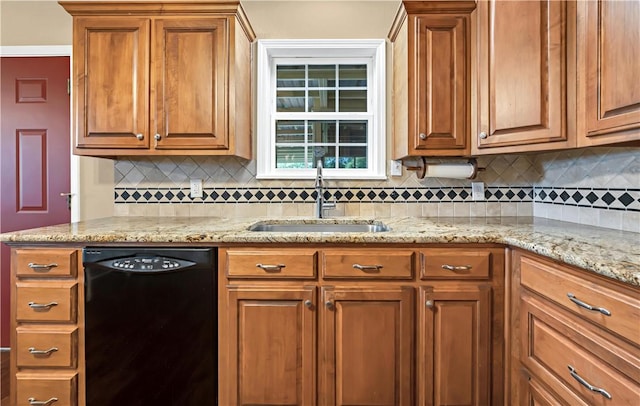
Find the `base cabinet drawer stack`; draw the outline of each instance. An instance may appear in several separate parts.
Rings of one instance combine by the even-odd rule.
[[[220,301],[219,335],[220,369],[228,372],[220,376],[219,404],[230,405],[429,405],[458,404],[482,406],[503,404],[503,361],[504,249],[490,246],[448,248],[407,246],[350,248],[350,247],[307,246],[276,249],[265,246],[220,248]]]
[[[640,305],[640,290],[631,286],[624,286],[608,281],[598,280],[582,271],[525,253],[516,252],[514,260],[520,292],[518,305],[520,321],[519,332],[520,360],[524,372],[521,378],[521,405],[567,404],[576,405],[640,405]]]
[[[80,332],[78,313],[79,292],[78,285],[79,266],[78,262],[79,254],[77,250],[72,248],[13,248],[12,253],[12,270],[15,283],[12,289],[12,336],[11,369],[12,373],[11,404],[16,406],[47,405],[65,405],[74,406],[85,403],[79,401],[78,387],[79,383],[79,342]]]

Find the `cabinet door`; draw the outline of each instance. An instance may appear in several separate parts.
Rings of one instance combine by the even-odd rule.
[[[321,404],[341,406],[352,405],[370,406],[377,405],[392,405],[407,406],[412,405],[412,371],[413,353],[412,348],[413,326],[413,289],[408,287],[380,288],[376,287],[366,288],[324,287],[322,295],[323,307],[320,324],[321,344],[319,351],[320,357],[320,392]]]
[[[456,286],[447,287],[421,287],[418,317],[418,374],[418,405],[423,406],[458,405],[490,406],[491,364],[491,289],[488,285]]]
[[[479,61],[478,74],[479,96],[479,124],[478,133],[473,135],[478,153],[482,153],[482,149],[490,147],[520,146],[518,150],[527,150],[523,146],[529,144],[549,143],[567,140],[566,25],[566,3],[562,1],[547,0],[535,1],[507,1],[489,0],[478,2],[479,30]],[[542,145],[533,148],[546,149],[551,147]]]
[[[410,89],[410,99],[415,107],[415,117],[411,117],[417,126],[409,132],[415,150],[425,150],[424,153],[428,153],[432,150],[458,150],[458,154],[464,154],[467,146],[469,114],[470,30],[470,15],[435,15],[420,15],[412,17],[415,27],[409,32],[415,32],[414,48],[416,53],[409,58],[416,60],[409,65],[415,67],[415,86]]]
[[[579,87],[578,101],[586,102],[585,115],[578,115],[586,118],[586,137],[579,140],[585,145],[601,144],[624,141],[640,140],[640,81],[637,76],[640,71],[640,1],[592,1],[578,2],[578,22],[579,26],[578,47],[578,73],[580,80],[586,82],[585,88]]]
[[[156,149],[221,149],[228,148],[227,131],[227,114],[228,106],[226,102],[228,66],[227,44],[228,24],[226,18],[208,18],[198,19],[174,18],[156,19],[154,25],[154,42],[152,58],[152,100],[151,111],[154,131],[154,144]]]
[[[229,329],[220,333],[229,339],[229,361],[228,370],[221,372],[228,375],[229,386],[230,405],[315,405],[315,346],[315,287],[268,287],[230,286],[228,290],[229,318]]]
[[[76,148],[149,148],[149,119],[148,115],[149,91],[149,48],[150,22],[148,18],[110,17],[80,17],[75,19],[74,30],[74,124]]]

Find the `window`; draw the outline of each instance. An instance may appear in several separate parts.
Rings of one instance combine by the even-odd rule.
[[[318,159],[322,161],[325,177],[337,179],[385,179],[385,72],[384,40],[302,40],[296,41],[274,40],[258,41],[257,158],[257,177],[262,179],[277,178],[301,179],[315,177]]]

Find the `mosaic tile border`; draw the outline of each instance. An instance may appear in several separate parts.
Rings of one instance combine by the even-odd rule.
[[[640,212],[640,189],[610,188],[558,187],[535,186],[534,189],[534,202],[547,204],[611,210]]]
[[[182,203],[305,203],[314,203],[316,196],[316,191],[312,188],[271,188],[249,187],[214,188],[204,188],[202,198],[190,198],[189,189],[185,188],[115,188],[115,204]],[[445,203],[472,202],[470,187],[455,187],[423,188],[411,187],[404,188],[392,187],[360,187],[347,190],[339,188],[325,188],[325,199],[342,203]],[[533,202],[533,187],[486,187],[485,192],[485,199],[481,202]]]

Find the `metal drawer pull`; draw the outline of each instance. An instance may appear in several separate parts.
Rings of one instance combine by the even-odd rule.
[[[575,368],[570,365],[568,365],[569,373],[570,371],[571,376],[575,379],[581,384],[587,388],[591,391],[599,393],[603,396],[608,399],[612,399],[612,396],[605,390],[601,388],[596,387],[590,384],[585,380],[577,374]]]
[[[37,271],[41,271],[46,272],[52,269],[53,268],[58,267],[58,263],[43,264],[29,263],[28,266],[30,268]]]
[[[54,352],[58,351],[58,349],[57,347],[53,347],[47,350],[37,350],[33,347],[30,347],[28,350],[30,354],[35,355],[44,355],[48,356],[52,354]]]
[[[606,309],[605,308],[592,306],[576,298],[572,293],[568,293],[567,295],[569,299],[570,300],[577,305],[588,310],[593,311],[597,311],[604,315],[609,316],[611,316],[611,312]]]
[[[304,306],[310,309],[310,307],[311,309],[313,304],[311,300],[305,300],[304,302]]]
[[[451,271],[467,271],[472,269],[472,266],[470,265],[464,265],[458,266],[445,264],[440,267],[443,269]]]
[[[268,264],[256,264],[256,267],[260,268],[267,272],[280,272],[283,268],[287,267],[283,264],[272,265]]]
[[[35,310],[49,310],[51,307],[56,306],[59,304],[56,302],[51,302],[47,304],[40,304],[32,302],[30,302],[28,303],[29,307],[30,307]]]
[[[384,267],[381,265],[363,265],[359,264],[355,263],[357,264],[353,264],[353,268],[360,270],[364,272],[378,272]]]
[[[58,401],[58,398],[53,397],[46,401],[38,401],[34,398],[29,398],[28,401],[30,405],[35,406],[47,406],[52,404],[53,403]]]

